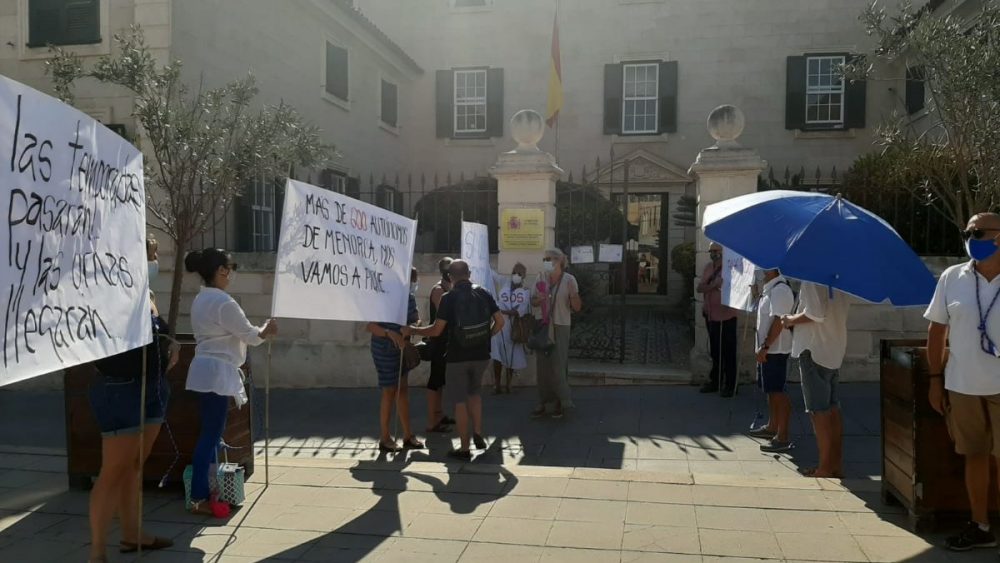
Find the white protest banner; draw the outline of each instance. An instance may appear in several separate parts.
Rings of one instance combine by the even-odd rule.
[[[589,264],[594,263],[594,247],[592,246],[575,246],[571,248],[571,258],[570,260],[572,264]]]
[[[416,231],[415,221],[350,197],[290,179],[287,184],[276,263],[272,313],[275,317],[406,324],[411,269]]]
[[[496,288],[492,269],[490,265],[489,240],[489,234],[487,225],[462,221],[461,226],[461,238],[462,242],[461,253],[461,259],[468,263],[471,271],[471,281],[475,284],[483,287],[496,298]]]
[[[152,336],[145,247],[146,234],[142,152],[84,113],[24,85],[0,76],[0,204],[7,214],[6,228],[0,229],[0,247],[7,261],[0,269],[0,299],[4,329],[0,386],[131,350],[149,343]]]
[[[721,303],[732,308],[747,311],[752,311],[755,305],[752,290],[755,280],[755,271],[757,267],[740,255],[727,248],[724,248],[722,270],[723,286],[721,290]]]

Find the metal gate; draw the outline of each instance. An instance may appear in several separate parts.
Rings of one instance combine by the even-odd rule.
[[[666,293],[667,216],[671,197],[665,193],[634,194],[630,192],[628,165],[621,166],[621,174],[616,178],[614,171],[616,161],[612,151],[610,163],[612,172],[604,181],[600,181],[601,161],[597,160],[595,171],[589,175],[585,168],[578,183],[570,173],[568,181],[559,183],[557,191],[556,241],[558,246],[571,257],[570,271],[578,280],[584,309],[574,316],[570,348],[570,356],[576,360],[638,364],[672,364],[671,347],[677,348],[684,339],[675,336],[690,329],[685,322],[672,317],[663,297]]]

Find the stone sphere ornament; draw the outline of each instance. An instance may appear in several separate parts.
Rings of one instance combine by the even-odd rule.
[[[535,151],[539,150],[537,144],[543,136],[545,124],[543,118],[538,112],[529,109],[525,109],[514,114],[510,121],[511,133],[513,138],[518,144],[517,150],[521,151],[528,150]]]
[[[742,111],[737,107],[733,105],[725,104],[727,105],[720,105],[711,112],[707,120],[707,128],[709,133],[717,142],[717,146],[721,147],[730,146],[737,146],[736,139],[742,134],[745,124],[745,117]]]

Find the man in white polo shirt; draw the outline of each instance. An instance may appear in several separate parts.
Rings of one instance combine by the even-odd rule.
[[[806,410],[810,416],[820,455],[817,468],[803,470],[803,474],[813,477],[838,478],[843,477],[842,431],[843,425],[838,398],[839,371],[846,353],[847,337],[847,321],[850,299],[847,294],[811,282],[802,282],[799,293],[799,304],[796,314],[781,317],[783,328],[793,328],[792,357],[798,358],[803,396]]]
[[[960,533],[946,540],[946,546],[956,552],[998,545],[995,536],[990,530],[988,512],[991,456],[1000,456],[1000,348],[1000,309],[997,303],[1000,298],[1000,254],[997,241],[1000,236],[1000,216],[992,213],[981,213],[971,218],[963,235],[971,261],[948,268],[939,279],[933,299],[924,316],[930,322],[927,347],[930,382],[929,400],[934,409],[945,416],[957,453],[965,457],[965,482],[971,506],[971,523]],[[946,355],[946,344],[951,346]]]
[[[792,333],[782,327],[781,317],[792,313],[795,306],[795,298],[789,283],[777,269],[763,271],[763,284],[757,313],[756,330],[757,350],[756,354],[759,385],[768,398],[769,418],[766,425],[751,430],[750,435],[759,438],[766,438],[768,442],[760,446],[761,451],[770,453],[787,451],[793,447],[788,436],[791,411],[791,403],[786,392],[787,362],[792,349]]]

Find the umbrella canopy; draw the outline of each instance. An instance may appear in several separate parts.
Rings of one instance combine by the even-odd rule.
[[[759,267],[767,269],[778,268],[786,276],[835,288],[873,303],[889,302],[897,306],[915,306],[929,304],[935,288],[935,279],[922,261],[889,224],[876,215],[837,196],[806,192],[774,190],[745,195],[711,205],[706,208],[703,223],[706,237],[740,254]]]

